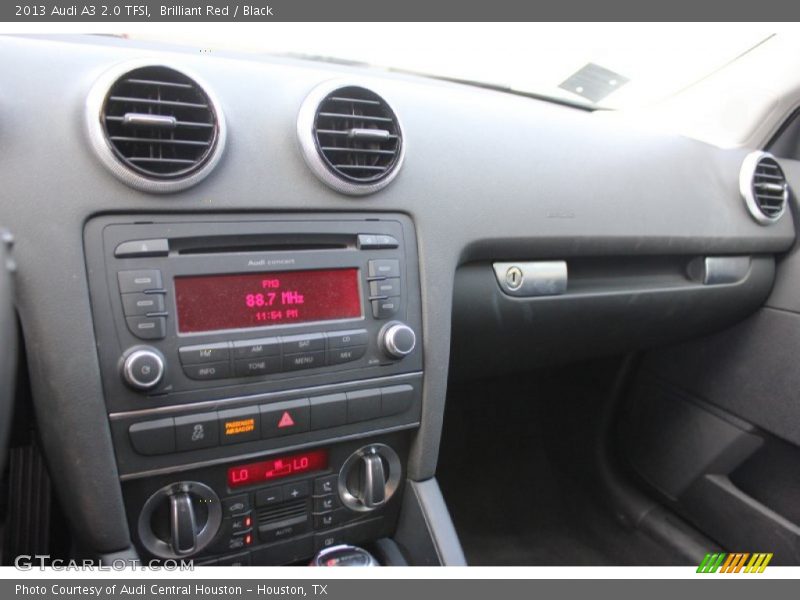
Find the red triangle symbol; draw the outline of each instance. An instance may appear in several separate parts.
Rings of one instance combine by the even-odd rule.
[[[278,428],[283,428],[290,427],[295,425],[295,423],[288,411],[285,411],[282,416],[278,424]]]

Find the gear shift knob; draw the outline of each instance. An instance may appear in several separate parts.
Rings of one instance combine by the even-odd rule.
[[[321,550],[314,558],[309,566],[336,567],[368,567],[379,566],[377,560],[368,552],[362,548],[348,545],[339,545]]]

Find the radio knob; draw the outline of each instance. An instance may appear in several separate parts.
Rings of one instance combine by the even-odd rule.
[[[379,334],[379,344],[383,352],[390,357],[396,359],[401,359],[411,353],[414,349],[416,345],[416,336],[413,330],[407,325],[401,322],[395,321],[386,324],[381,330]]]
[[[122,376],[127,385],[136,390],[148,390],[157,386],[163,378],[165,367],[163,355],[155,349],[150,347],[136,347],[128,351],[123,359],[122,368]]]

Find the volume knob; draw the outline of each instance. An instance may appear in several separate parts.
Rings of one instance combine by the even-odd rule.
[[[163,355],[154,348],[146,347],[137,347],[128,351],[123,359],[122,368],[122,375],[125,382],[131,387],[137,390],[148,390],[157,386],[163,378],[165,367]]]
[[[400,321],[395,321],[386,324],[381,330],[379,336],[380,349],[391,358],[400,359],[406,356],[412,352],[416,345],[416,336],[412,328]]]

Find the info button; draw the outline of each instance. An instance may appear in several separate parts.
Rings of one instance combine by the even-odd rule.
[[[214,363],[190,365],[183,365],[183,371],[189,378],[197,380],[210,380],[230,377],[230,365],[225,361],[220,363]]]

